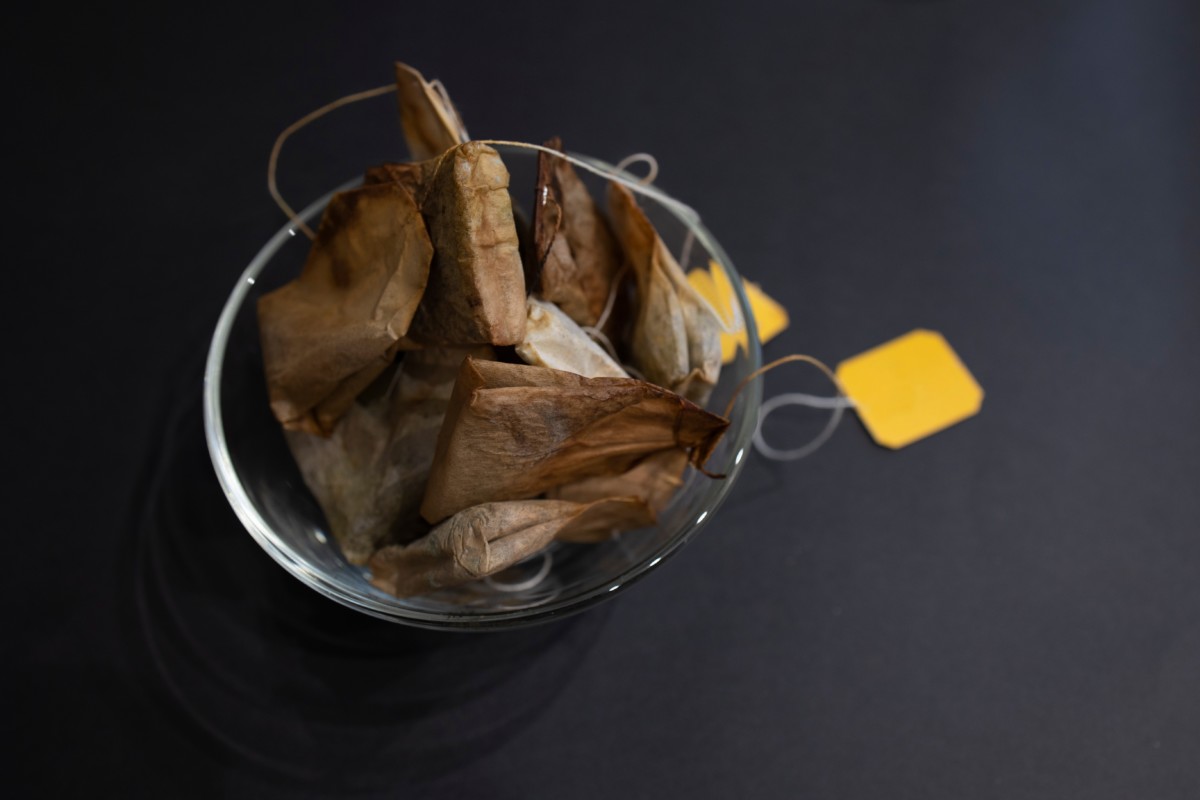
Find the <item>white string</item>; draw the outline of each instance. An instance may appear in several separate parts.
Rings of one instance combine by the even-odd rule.
[[[820,397],[799,393],[784,393],[767,399],[761,404],[753,438],[755,449],[766,458],[777,461],[789,461],[801,459],[813,453],[830,438],[840,422],[846,408],[854,407],[854,403],[851,399],[842,395],[831,397]],[[828,409],[833,409],[833,413],[821,432],[810,442],[798,448],[786,450],[776,448],[766,442],[762,432],[763,426],[768,416],[779,408],[789,405]]]
[[[439,97],[445,114],[450,117],[457,127],[460,137],[460,143],[464,143],[470,140],[470,136],[456,107],[451,100],[448,92],[443,82],[439,79],[434,79],[428,82]]]
[[[620,269],[614,277],[612,282],[605,306],[594,327],[596,329],[602,329],[608,320],[613,310],[617,296],[623,279],[629,268],[629,264],[625,263]]]
[[[621,366],[631,377],[644,382],[648,382],[644,374],[631,365],[622,363]]]
[[[553,563],[553,554],[548,551],[543,551],[539,554],[543,560],[541,567],[535,575],[523,581],[508,583],[496,580],[490,575],[483,580],[489,587],[501,592],[510,593],[519,593],[532,589],[541,583],[550,573]]]
[[[775,405],[795,405],[821,409],[853,408],[856,404],[850,398],[843,396],[824,397],[802,393],[785,393],[772,398],[773,401],[778,401]]]
[[[644,152],[639,152],[627,156],[615,165],[615,170],[623,172],[628,172],[628,167],[636,163],[647,163],[647,175],[640,179],[640,183],[644,185],[648,185],[653,183],[657,176],[659,171],[659,165],[657,159],[652,154]]]
[[[830,437],[840,421],[846,408],[852,405],[835,373],[820,360],[805,354],[789,354],[756,369],[741,379],[735,388],[725,408],[723,416],[729,417],[742,391],[753,381],[765,374],[787,363],[806,363],[820,370],[838,390],[835,398],[822,398],[797,393],[785,394],[770,398],[760,405],[753,438],[754,447],[765,457],[772,460],[787,461],[803,458],[816,450]],[[783,405],[799,405],[825,407],[833,406],[833,413],[825,427],[814,440],[802,447],[791,450],[782,450],[773,447],[766,442],[762,434],[763,423],[772,412]]]
[[[607,335],[597,328],[589,326],[581,326],[581,329],[615,361],[619,363],[620,359],[612,342]]]

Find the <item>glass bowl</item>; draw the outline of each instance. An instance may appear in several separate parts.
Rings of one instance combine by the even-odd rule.
[[[371,586],[367,569],[347,563],[332,540],[323,515],[302,480],[268,404],[256,316],[256,299],[297,276],[310,244],[288,224],[271,238],[242,274],[225,305],[212,338],[204,381],[204,418],[207,443],[219,481],[232,508],[255,540],[287,571],[317,591],[353,609],[387,620],[432,629],[484,630],[524,625],[560,618],[617,595],[672,555],[710,521],[736,480],[749,448],[760,403],[761,381],[752,381],[739,396],[726,434],[706,465],[710,472],[727,476],[716,480],[689,468],[679,491],[654,528],[630,531],[602,544],[553,544],[546,553],[489,579],[422,597],[399,599]],[[732,263],[692,209],[598,160],[573,156],[634,189],[639,202],[685,270],[717,261],[732,279],[748,339],[733,362],[725,365],[708,409],[721,414],[735,387],[762,362],[749,304]],[[528,207],[535,187],[536,151],[502,145],[497,146],[511,174],[510,191],[518,214]],[[333,194],[359,184],[354,179],[309,206],[299,216],[306,222],[316,220]],[[604,179],[580,169],[579,173],[598,199],[603,198]]]

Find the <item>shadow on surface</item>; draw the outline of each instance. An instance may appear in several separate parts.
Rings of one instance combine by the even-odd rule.
[[[343,607],[299,583],[259,548],[229,508],[214,474],[204,440],[197,369],[190,369],[185,387],[176,393],[137,494],[131,574],[121,583],[133,591],[125,616],[137,673],[143,673],[156,700],[236,771],[250,769],[274,782],[362,791],[435,776],[463,766],[499,745],[536,718],[569,679],[604,627],[608,612],[602,608],[563,621],[515,631],[485,634],[440,633],[391,624]]]

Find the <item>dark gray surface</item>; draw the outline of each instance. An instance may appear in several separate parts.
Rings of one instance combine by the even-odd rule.
[[[132,794],[330,796],[364,783],[384,796],[491,797],[1190,798],[1200,794],[1200,382],[1200,10],[1184,2],[802,4],[702,9],[652,1],[590,8],[374,4],[157,10],[123,18],[96,11],[13,24],[15,126],[16,292],[5,297],[17,386],[6,391],[19,459],[7,622],[16,643],[12,694],[20,788],[67,797],[118,787]],[[473,743],[439,769],[413,770],[403,757],[344,759],[298,787],[206,737],[156,685],[132,595],[131,558],[169,417],[196,382],[194,361],[235,277],[282,220],[264,190],[265,157],[278,130],[326,100],[387,82],[394,57],[445,80],[475,136],[538,141],[559,133],[570,148],[612,160],[643,149],[660,157],[662,187],[697,208],[739,267],[792,310],[793,325],[766,353],[806,352],[834,362],[918,326],[942,330],[988,392],[981,416],[899,453],[878,450],[852,420],[811,460],[781,466],[755,459],[713,525],[660,572],[567,632],[584,636],[570,668],[553,670],[512,640],[480,639],[451,647],[416,637],[403,645],[459,665],[503,659],[521,675],[552,674],[553,692],[513,678],[495,683],[458,717],[398,717],[398,728],[437,718]],[[300,204],[396,150],[391,101],[375,100],[318,123],[287,145],[280,175],[285,194]],[[299,686],[291,714],[254,723],[236,703],[219,710],[228,728],[304,737],[313,692],[345,704],[349,719],[373,701],[302,681],[318,668],[247,651],[247,670],[274,669],[258,679]],[[200,518],[234,530],[196,445],[195,422],[185,424]],[[273,594],[228,581],[221,596],[201,579],[189,602],[266,608]],[[443,698],[458,672],[398,671],[420,693]],[[267,559],[239,537],[229,557],[272,576]],[[799,371],[771,376],[766,392],[820,385]],[[521,720],[481,746],[471,734],[500,715]],[[815,432],[817,417],[773,431],[780,440]],[[347,659],[330,680],[354,682],[357,661]],[[344,615],[312,611],[319,624],[347,624]]]

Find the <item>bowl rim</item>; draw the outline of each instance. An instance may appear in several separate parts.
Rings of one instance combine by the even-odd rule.
[[[237,473],[226,441],[220,397],[224,357],[235,319],[258,276],[284,243],[297,235],[295,222],[289,222],[270,238],[241,273],[218,318],[208,352],[203,383],[203,409],[205,437],[212,463],[225,497],[247,531],[270,556],[296,578],[330,599],[369,615],[388,621],[437,630],[483,631],[527,626],[571,615],[621,593],[673,555],[709,523],[730,492],[745,462],[758,414],[734,415],[728,435],[737,451],[732,468],[726,474],[727,487],[718,493],[713,504],[645,559],[625,570],[615,579],[574,597],[540,606],[486,614],[451,614],[399,607],[351,591],[312,568],[278,536],[256,508]],[[694,210],[655,187],[640,183],[636,177],[594,157],[568,153],[573,158],[593,166],[636,192],[654,199],[679,219],[728,274],[747,330],[746,354],[752,371],[762,366],[761,349],[750,304],[733,263]],[[333,195],[361,184],[361,176],[347,181],[311,203],[297,217],[306,223],[324,209]],[[749,382],[737,401],[755,408],[761,404],[762,377]],[[519,149],[496,145],[498,151]]]

